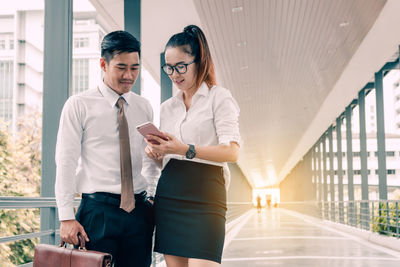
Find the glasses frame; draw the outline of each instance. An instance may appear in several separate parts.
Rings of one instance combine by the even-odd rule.
[[[194,59],[193,61],[192,61],[188,63],[180,63],[173,66],[168,64],[164,64],[161,68],[165,74],[169,75],[169,76],[173,75],[174,71],[175,71],[180,74],[185,74],[187,71],[187,66],[188,66],[196,62]],[[183,72],[180,72],[177,67],[178,66],[181,65],[185,66],[185,68]],[[164,68],[168,66],[172,68],[172,72],[169,74]]]

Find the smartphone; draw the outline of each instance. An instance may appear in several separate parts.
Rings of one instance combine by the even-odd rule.
[[[140,133],[146,138],[146,136],[150,134],[153,135],[157,136],[167,141],[169,139],[151,122],[146,122],[146,123],[136,126],[136,128],[138,131]],[[150,142],[155,144],[159,144],[160,143],[154,140],[148,139],[147,140]]]

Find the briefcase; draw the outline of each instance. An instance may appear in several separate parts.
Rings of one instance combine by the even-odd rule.
[[[65,243],[61,241],[61,245],[59,246],[44,244],[40,244],[36,246],[34,256],[33,267],[111,267],[112,259],[111,254],[95,251],[87,250],[85,247],[85,242],[83,237],[79,235],[80,244],[78,249],[65,247]]]

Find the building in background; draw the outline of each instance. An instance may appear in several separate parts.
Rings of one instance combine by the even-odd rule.
[[[44,9],[34,10],[23,10],[19,9],[13,13],[0,15],[0,117],[12,127],[15,133],[17,118],[36,111],[42,113],[43,83],[43,41]],[[101,71],[99,67],[100,49],[100,42],[106,33],[105,27],[97,17],[97,12],[75,12],[73,24],[73,49],[72,82],[70,95],[82,92],[97,85],[101,77]]]

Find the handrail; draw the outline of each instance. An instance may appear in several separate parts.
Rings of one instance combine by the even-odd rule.
[[[290,208],[299,209],[298,203],[304,206],[304,204],[312,204],[319,217],[319,218],[332,221],[338,223],[345,224],[350,226],[396,238],[400,238],[400,200],[362,200],[340,201],[319,201],[297,202],[281,202],[280,205],[295,205]]]
[[[42,208],[46,208],[57,209],[56,201],[54,197],[22,197],[0,196],[0,209],[19,209]],[[32,233],[16,235],[14,236],[0,237],[0,244],[2,243],[13,242],[21,240],[46,236],[55,235],[53,234],[59,235],[59,229],[51,229]],[[227,202],[228,210],[233,210],[228,207],[251,207],[252,202],[233,202],[229,201],[231,202]],[[161,260],[153,254],[153,266],[157,266],[155,265]],[[231,217],[233,218],[243,211],[243,208],[239,208]],[[74,203],[77,207],[82,199],[75,198]],[[20,267],[27,266],[31,266],[32,263],[28,263],[18,266]]]
[[[0,209],[13,209],[34,208],[55,208],[57,207],[55,198],[53,197],[6,197],[2,196],[1,198],[0,196]],[[74,203],[76,206],[79,205],[81,199],[75,198]]]

